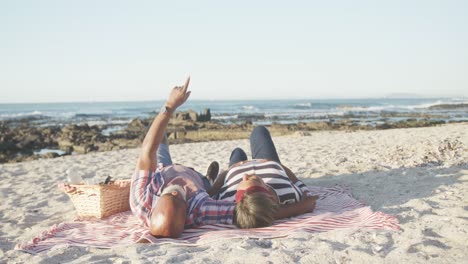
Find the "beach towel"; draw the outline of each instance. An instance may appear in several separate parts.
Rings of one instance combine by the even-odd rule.
[[[221,240],[237,238],[273,238],[284,237],[299,232],[323,232],[331,230],[347,228],[368,229],[399,230],[398,221],[396,217],[380,212],[375,212],[368,206],[352,197],[350,190],[344,187],[338,186],[328,188],[308,186],[312,195],[320,196],[316,203],[316,208],[313,212],[288,219],[278,220],[270,227],[249,229],[239,229],[232,225],[207,225],[185,230],[180,238],[175,239],[165,238],[154,238],[149,232],[130,211],[117,214],[101,220],[76,220],[70,223],[61,223],[53,226],[35,237],[30,241],[17,244],[14,249],[35,254],[55,248],[74,246],[80,246],[104,248],[111,248],[125,246],[140,242],[159,244],[170,243],[174,244],[195,246]]]

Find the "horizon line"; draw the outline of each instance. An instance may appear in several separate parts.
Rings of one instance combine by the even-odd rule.
[[[268,98],[242,99],[238,98],[232,99],[207,99],[195,98],[188,101],[274,101],[297,100],[349,100],[372,99],[392,99],[396,100],[401,99],[451,99],[455,98],[460,99],[468,99],[468,96],[412,96],[404,97],[382,96],[360,97],[333,97],[311,98]],[[138,102],[160,102],[168,99],[153,99],[147,100],[94,100],[62,101],[36,101],[38,102],[30,101],[4,102],[0,102],[0,104],[6,105],[9,104],[65,104],[74,103],[115,103]]]

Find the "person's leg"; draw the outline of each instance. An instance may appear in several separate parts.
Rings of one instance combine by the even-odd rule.
[[[245,152],[240,148],[236,148],[232,151],[229,162],[229,167],[230,167],[234,164],[238,163],[238,162],[247,160],[247,156]]]
[[[252,157],[254,159],[266,159],[275,161],[281,163],[274,144],[272,140],[271,136],[268,130],[263,126],[256,126],[252,132],[250,137],[250,141]]]
[[[157,162],[163,164],[163,166],[168,166],[173,164],[170,153],[169,149],[169,145],[168,143],[166,133],[165,135],[162,142],[160,144],[157,151]]]

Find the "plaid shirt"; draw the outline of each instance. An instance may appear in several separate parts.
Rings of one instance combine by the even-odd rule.
[[[157,201],[161,194],[162,190],[165,186],[164,177],[158,168],[156,171],[142,170],[136,170],[132,178],[130,194],[130,206],[133,213],[147,226],[149,225],[151,210]],[[202,225],[211,224],[232,224],[233,222],[235,203],[211,199],[205,190],[199,190],[193,197],[189,198],[186,216],[185,228],[189,228]]]

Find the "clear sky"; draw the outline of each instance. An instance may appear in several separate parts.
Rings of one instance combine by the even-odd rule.
[[[0,2],[0,102],[44,102],[150,100],[165,99],[171,87],[182,83],[189,73],[192,77],[192,99],[250,99],[378,97],[396,93],[416,94],[428,96],[468,96],[468,1],[437,0],[343,1],[152,1],[81,0],[77,1],[31,1],[14,0]]]

